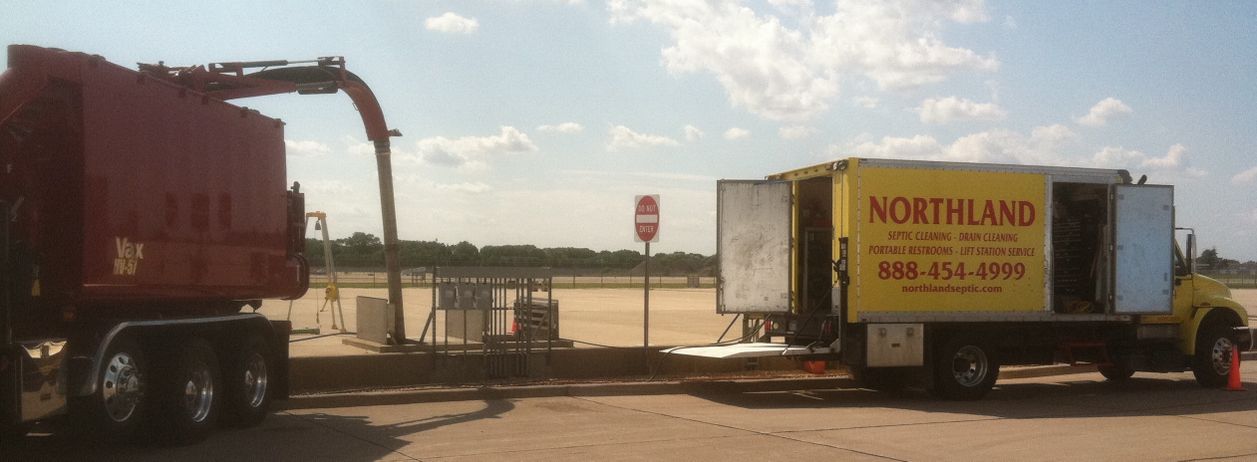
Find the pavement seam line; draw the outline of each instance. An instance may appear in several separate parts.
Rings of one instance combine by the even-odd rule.
[[[732,438],[739,435],[726,435],[722,436],[714,436],[694,438],[667,438],[631,441],[586,444],[545,448],[521,449],[491,452],[467,453],[446,455],[430,457],[426,460],[433,460],[446,459],[456,457],[481,456],[503,454],[512,454],[543,451],[559,449],[570,449],[591,448],[605,446],[610,446],[673,441],[689,441],[710,440]]]
[[[340,430],[324,424],[316,420],[307,418],[302,415],[285,412],[285,414],[296,417],[302,420],[331,431],[337,433],[348,436],[371,445],[379,447],[413,461],[419,462],[423,462],[422,460],[386,446],[348,432]]]
[[[786,433],[816,432],[829,431],[836,431],[900,427],[945,424],[974,422],[981,422],[1008,419],[1004,417],[989,417],[985,418],[978,418],[942,421],[893,424],[874,425],[851,427],[841,427],[810,429],[784,430],[773,432],[777,434]],[[1037,416],[1030,418],[1040,418]]]
[[[887,456],[834,445],[798,439],[770,432],[766,432],[738,427],[736,426],[717,423],[652,411],[621,406],[584,398],[586,397],[573,396],[572,398],[614,408],[647,414],[665,417],[740,431],[767,436],[808,444],[831,448],[899,462],[909,462],[902,459]]]
[[[1232,459],[1242,457],[1253,456],[1257,456],[1257,452],[1250,453],[1230,455],[1202,458],[1188,459],[1184,459],[1178,462],[1193,462],[1206,461],[1217,460]]]
[[[1199,417],[1174,414],[1169,414],[1158,412],[1153,412],[1153,414],[1169,417],[1176,417],[1200,421],[1222,424],[1251,429],[1257,429],[1257,426],[1241,424]]]
[[[1206,403],[1180,404],[1134,409],[1125,409],[1117,407],[1102,405],[1103,404],[1087,406],[1076,404],[1063,404],[1064,406],[1079,407],[1089,409],[1106,409],[1112,411],[1113,416],[1129,415],[1134,416],[1147,414],[1169,417],[1177,417],[1200,421],[1223,424],[1253,429],[1257,429],[1257,426],[1243,424],[1199,417],[1162,412],[1161,411],[1198,406],[1239,402],[1251,399],[1246,397],[1242,397],[1234,399],[1228,399]]]

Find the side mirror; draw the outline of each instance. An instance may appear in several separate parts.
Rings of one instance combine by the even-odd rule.
[[[1186,247],[1185,254],[1187,267],[1190,274],[1196,272],[1194,264],[1196,252],[1195,237],[1193,232],[1186,235]]]

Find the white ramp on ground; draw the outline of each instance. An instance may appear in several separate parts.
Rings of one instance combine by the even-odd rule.
[[[682,346],[663,350],[663,353],[668,354],[719,359],[734,358],[747,358],[781,356],[799,356],[819,354],[829,354],[835,352],[829,347],[812,347],[774,343],[767,343],[757,342],[710,346]]]

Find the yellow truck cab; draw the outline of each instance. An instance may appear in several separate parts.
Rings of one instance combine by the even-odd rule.
[[[1135,183],[1125,170],[849,158],[770,175],[763,180],[719,180],[717,187],[719,273],[716,311],[742,316],[746,344],[674,350],[675,354],[712,357],[790,356],[840,361],[858,380],[873,388],[897,388],[917,378],[938,396],[954,399],[978,399],[992,388],[1001,365],[1072,363],[1094,363],[1109,380],[1121,381],[1138,371],[1192,371],[1203,386],[1221,386],[1229,375],[1232,349],[1252,346],[1247,314],[1221,283],[1193,273],[1194,233],[1179,227],[1185,245],[1176,242],[1172,186]]]

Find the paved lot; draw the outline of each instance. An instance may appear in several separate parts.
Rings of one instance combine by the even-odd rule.
[[[86,447],[51,436],[34,436],[0,448],[2,460],[285,460],[386,461],[409,460],[773,460],[1257,460],[1257,380],[1249,381],[1246,393],[1200,389],[1188,374],[1140,374],[1124,385],[1107,384],[1095,373],[1004,381],[986,400],[975,402],[939,402],[916,390],[894,395],[855,389],[692,395],[533,398],[510,400],[472,401],[285,411],[252,431],[222,431],[197,446],[172,448],[142,446]],[[1257,378],[1256,361],[1242,368],[1247,377]]]
[[[571,289],[555,288],[554,295],[560,304],[560,333],[564,338],[615,346],[640,346],[642,341],[643,289]],[[656,289],[651,291],[651,343],[655,345],[705,344],[715,341],[732,320],[734,316],[722,316],[715,313],[715,289]],[[319,312],[324,303],[323,290],[311,290],[302,299],[292,302],[291,318],[295,328],[321,327],[323,333],[333,332],[330,310]],[[432,295],[429,288],[409,288],[404,290],[407,336],[418,340],[431,311]],[[330,337],[295,343],[292,352],[292,356],[331,356],[366,353],[364,349],[342,346],[341,338]],[[356,296],[387,298],[387,290],[348,288],[340,290],[345,321],[351,331],[356,329]],[[261,312],[272,319],[286,319],[289,315],[287,301],[271,300],[264,303]],[[731,332],[741,334],[736,325]],[[590,347],[586,343],[576,347]]]
[[[642,289],[570,289],[556,288],[554,294],[560,302],[561,335],[566,338],[616,346],[639,346],[642,340]],[[685,345],[704,344],[716,340],[732,320],[732,316],[722,316],[715,313],[715,289],[665,289],[651,290],[651,343],[655,345]],[[324,333],[333,332],[329,310],[315,316],[323,302],[323,290],[312,290],[303,298],[292,303],[292,318],[296,328],[320,326]],[[404,290],[408,336],[418,338],[430,313],[431,290],[426,288],[412,288]],[[343,345],[338,336],[293,343],[292,356],[334,356],[354,354],[366,354],[366,350]],[[349,330],[356,329],[356,296],[387,297],[386,289],[363,289],[349,288],[341,291],[345,320]],[[1257,289],[1238,289],[1233,291],[1234,298],[1250,310],[1257,326]],[[288,314],[289,301],[266,301],[261,312],[273,319],[284,319]],[[740,333],[739,327],[735,325],[731,332]],[[577,348],[590,346],[577,343]]]

